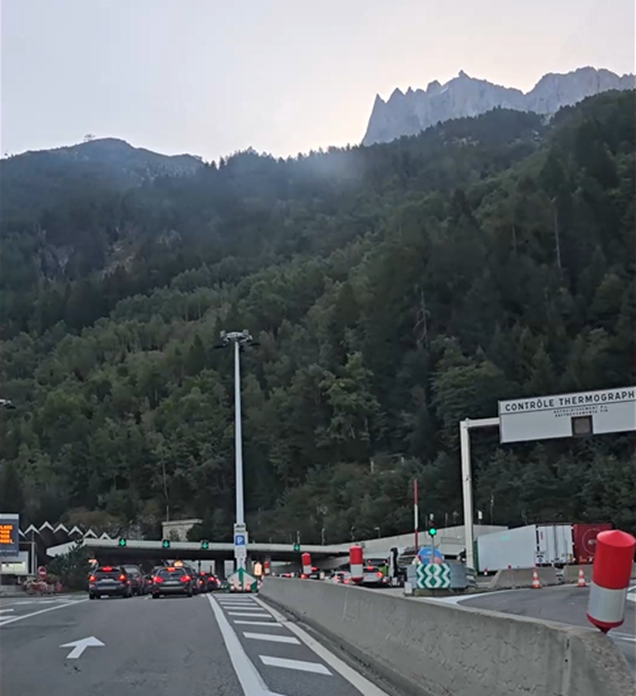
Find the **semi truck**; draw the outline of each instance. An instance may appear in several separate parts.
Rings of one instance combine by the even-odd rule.
[[[585,564],[593,562],[596,545],[596,537],[599,532],[613,528],[610,523],[567,524],[538,524],[515,528],[481,536],[477,540],[477,564],[480,572],[553,565]]]

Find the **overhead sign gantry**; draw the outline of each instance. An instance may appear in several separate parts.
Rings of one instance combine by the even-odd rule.
[[[501,401],[498,405],[498,417],[466,420],[460,421],[460,449],[462,476],[462,488],[466,554],[466,565],[474,569],[474,548],[472,471],[470,452],[470,430],[480,428],[499,427],[501,444],[573,437],[581,437],[605,434],[636,431],[636,386],[625,387],[566,394],[561,394]]]

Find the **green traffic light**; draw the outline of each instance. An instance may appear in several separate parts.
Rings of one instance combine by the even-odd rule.
[[[295,552],[300,551],[300,544],[296,543],[295,543],[293,547],[293,549]]]
[[[433,537],[436,535],[437,531],[434,527],[432,528],[430,528],[429,531],[430,536]]]
[[[201,543],[201,549],[206,550],[209,548],[209,542],[206,540],[202,540]]]
[[[170,542],[168,539],[164,539],[162,542],[162,547],[165,549],[170,548]]]
[[[128,544],[127,543],[126,539],[122,538],[120,538],[118,542],[118,543],[120,547],[124,547]]]

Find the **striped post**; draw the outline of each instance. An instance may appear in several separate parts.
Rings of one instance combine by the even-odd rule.
[[[360,582],[363,578],[363,552],[362,547],[355,545],[350,547],[349,558],[350,556],[350,568],[351,578],[353,582]]]
[[[302,573],[307,576],[311,574],[312,570],[311,557],[309,553],[306,552],[301,555]]]
[[[636,546],[636,539],[630,534],[617,530],[599,532],[597,539],[597,546],[593,566],[588,603],[587,619],[604,633],[623,624],[626,598]]]

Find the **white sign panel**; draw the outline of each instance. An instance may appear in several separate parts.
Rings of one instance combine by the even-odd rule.
[[[501,443],[518,442],[632,431],[636,430],[636,386],[620,388],[501,401],[499,402],[500,438]]]
[[[247,556],[247,551],[245,546],[238,546],[234,548],[234,556],[236,560],[242,560],[246,558]]]
[[[246,524],[242,523],[235,523],[233,527],[233,531],[234,535],[245,534],[246,530]]]

